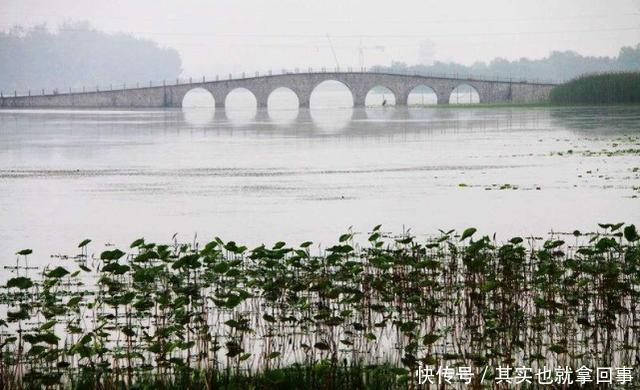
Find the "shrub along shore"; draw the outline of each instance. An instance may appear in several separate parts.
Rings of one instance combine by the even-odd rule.
[[[634,225],[602,224],[596,233],[553,234],[546,238],[516,237],[501,243],[470,228],[460,233],[441,231],[431,238],[386,234],[379,225],[361,238],[348,231],[334,244],[315,255],[311,241],[292,247],[282,242],[253,249],[217,238],[205,244],[172,242],[160,245],[137,238],[126,251],[112,249],[91,256],[91,239],[81,242],[76,256],[63,257],[44,269],[33,270],[33,254],[28,248],[17,253],[14,273],[3,288],[0,303],[0,389],[55,387],[78,388],[415,388],[418,367],[470,366],[476,374],[488,367],[484,384],[494,379],[497,367],[590,367],[638,367],[640,356],[640,238]],[[469,386],[481,387],[478,374]],[[634,372],[633,384],[639,385],[638,372]]]
[[[566,83],[560,85],[553,88],[550,95],[550,101],[554,104],[604,104],[627,103],[640,103],[640,72],[625,72],[623,73],[608,73],[582,76]]]

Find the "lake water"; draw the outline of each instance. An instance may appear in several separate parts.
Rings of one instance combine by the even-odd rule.
[[[418,235],[436,233],[438,229],[477,227],[481,232],[507,238],[516,235],[544,235],[551,231],[595,230],[597,222],[640,223],[640,107],[567,108],[506,108],[376,107],[357,109],[323,106],[312,101],[312,109],[279,108],[277,104],[264,110],[241,104],[216,111],[207,108],[126,111],[106,110],[0,110],[0,251],[5,265],[14,261],[17,249],[33,248],[33,261],[40,264],[57,262],[49,254],[75,254],[78,241],[92,237],[91,252],[100,252],[108,242],[123,247],[138,237],[167,242],[175,232],[181,241],[206,240],[216,235],[252,245],[283,240],[293,245],[309,239],[326,247],[351,226],[355,232],[365,232],[380,223],[385,230],[399,232],[409,228]]]

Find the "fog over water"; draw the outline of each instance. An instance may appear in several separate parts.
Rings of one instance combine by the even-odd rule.
[[[94,239],[92,251],[100,252],[106,242],[125,247],[136,237],[168,242],[176,232],[180,240],[207,240],[215,235],[254,245],[285,240],[292,245],[309,239],[326,247],[351,225],[356,232],[364,232],[381,223],[385,229],[398,232],[410,227],[418,235],[436,233],[438,229],[476,227],[482,232],[503,237],[554,231],[593,230],[597,222],[640,221],[638,157],[640,111],[637,107],[583,108],[501,108],[381,107],[381,95],[368,98],[369,108],[348,108],[350,96],[330,88],[312,97],[312,109],[295,109],[295,97],[284,91],[273,96],[268,109],[255,109],[247,94],[228,98],[226,110],[196,107],[173,110],[44,110],[0,111],[0,252],[6,258],[22,248],[34,248],[34,262],[42,264],[52,261],[47,255],[59,253],[74,254],[78,242],[87,237]],[[208,96],[201,94],[193,100],[206,102]]]
[[[0,30],[7,31],[17,25],[26,28],[43,24],[55,30],[65,23],[86,21],[97,30],[108,33],[124,33],[157,42],[160,46],[177,50],[182,61],[183,77],[260,71],[314,67],[369,67],[397,62],[428,65],[438,61],[470,65],[479,62],[496,62],[493,73],[508,78],[514,70],[504,66],[505,60],[534,60],[549,56],[554,51],[573,51],[585,56],[616,57],[623,46],[634,47],[639,43],[640,0],[563,0],[514,1],[510,0],[462,1],[405,0],[393,3],[382,0],[308,0],[303,3],[293,0],[268,1],[260,0],[231,1],[189,0],[177,2],[172,0],[102,1],[79,2],[75,0],[3,0],[0,10]],[[146,51],[136,49],[137,56],[113,50],[110,46],[88,36],[71,46],[95,57],[104,56],[96,65],[102,64],[115,54],[124,61],[112,67],[129,68],[138,75],[140,57],[151,57]],[[559,79],[566,64],[579,67],[568,55],[560,58],[546,69],[549,74],[534,77]],[[148,82],[152,76],[161,74],[166,62],[155,58],[147,62],[150,72],[138,82]],[[124,74],[121,79],[95,81],[115,84],[129,81]],[[83,46],[97,47],[91,42],[102,43],[97,50],[89,50]],[[73,26],[66,31],[67,36],[79,32]],[[65,73],[77,64],[72,62],[60,73]],[[63,84],[54,85],[64,90],[72,85]],[[28,85],[35,90],[48,85]],[[131,45],[118,39],[117,46]],[[39,47],[52,47],[46,40]],[[460,70],[438,70],[452,73]]]

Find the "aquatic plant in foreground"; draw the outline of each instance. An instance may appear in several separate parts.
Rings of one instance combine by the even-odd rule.
[[[315,255],[310,241],[291,248],[282,242],[253,249],[217,238],[205,244],[186,243],[155,244],[137,238],[127,252],[113,248],[95,256],[89,255],[90,240],[81,241],[75,265],[68,259],[32,275],[27,263],[31,250],[18,251],[14,276],[7,281],[2,297],[0,386],[7,389],[28,387],[115,388],[137,386],[217,388],[274,387],[415,388],[414,376],[419,364],[480,367],[517,366],[537,367],[550,366],[636,366],[640,360],[640,256],[639,237],[634,225],[602,224],[599,233],[552,235],[547,239],[515,237],[501,244],[471,228],[458,235],[452,230],[424,240],[407,234],[396,236],[383,232],[379,225],[365,236],[367,245],[357,245],[353,231],[342,235],[336,244]]]

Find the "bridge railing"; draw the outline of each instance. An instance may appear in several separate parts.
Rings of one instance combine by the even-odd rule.
[[[216,81],[246,79],[256,77],[303,73],[307,74],[330,73],[370,73],[404,75],[425,77],[474,81],[549,84],[558,84],[557,80],[527,79],[499,76],[479,76],[470,74],[450,73],[434,73],[418,72],[410,70],[390,70],[378,68],[354,67],[309,67],[305,68],[295,67],[275,70],[271,69],[263,72],[259,71],[221,74],[212,76],[188,77],[142,82],[87,86],[79,86],[64,88],[56,88],[24,90],[20,91],[16,90],[10,91],[0,90],[0,97],[52,96],[64,94],[125,90],[172,85],[179,85],[198,84]]]

